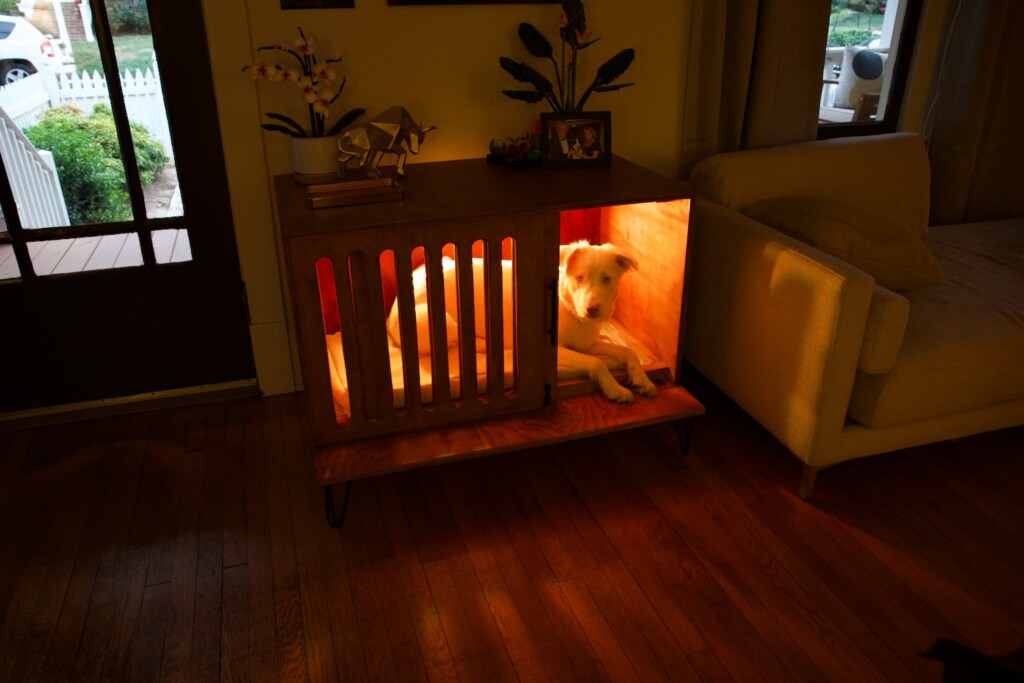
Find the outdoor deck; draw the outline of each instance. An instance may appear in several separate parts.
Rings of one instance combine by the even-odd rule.
[[[29,250],[36,275],[48,275],[138,266],[143,264],[139,241],[134,233],[95,237],[74,238],[30,243]],[[191,259],[191,250],[187,230],[158,230],[153,233],[153,245],[157,263],[167,263],[187,261]],[[12,246],[0,244],[0,280],[12,279],[20,277]]]

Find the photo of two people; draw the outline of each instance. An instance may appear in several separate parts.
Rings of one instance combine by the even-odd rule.
[[[611,161],[609,126],[610,116],[602,116],[606,113],[596,113],[564,118],[556,114],[542,115],[543,144],[542,157],[544,166],[581,166],[606,165]]]

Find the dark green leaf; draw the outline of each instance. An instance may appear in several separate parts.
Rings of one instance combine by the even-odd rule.
[[[553,87],[549,80],[530,66],[502,56],[499,60],[500,66],[518,81],[531,84],[542,93],[552,93]]]
[[[549,59],[553,58],[553,48],[551,44],[533,25],[524,22],[519,25],[518,34],[529,52],[532,56],[540,58]]]
[[[628,69],[635,57],[635,52],[632,48],[628,48],[621,51],[603,64],[598,68],[594,82],[595,86],[608,84],[612,82],[624,73]]]
[[[365,113],[365,109],[361,108],[355,108],[346,113],[337,121],[325,135],[329,137],[336,135],[353,122]]]
[[[280,114],[272,113],[266,113],[267,117],[281,122],[293,130],[291,134],[301,137],[305,137],[307,134],[303,127],[292,118]]]
[[[300,134],[290,128],[275,124],[261,124],[263,129],[274,132],[279,132],[292,137],[308,137],[304,131]]]
[[[634,85],[634,83],[627,83],[623,84],[613,84],[600,86],[596,86],[592,88],[593,92],[609,92],[619,90],[624,88],[629,87]]]
[[[528,91],[502,90],[503,94],[513,99],[519,100],[530,103],[535,103],[545,99],[545,94],[537,91]]]

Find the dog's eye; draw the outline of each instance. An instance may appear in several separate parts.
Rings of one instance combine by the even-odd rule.
[[[576,276],[576,280],[580,282],[582,282],[584,279],[584,275],[581,274]]]
[[[602,283],[604,284],[608,284],[611,282],[612,278],[608,275],[604,275],[602,278]]]

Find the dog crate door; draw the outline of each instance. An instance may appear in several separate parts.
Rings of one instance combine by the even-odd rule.
[[[543,407],[555,378],[556,350],[551,338],[552,302],[550,286],[557,276],[558,220],[542,212],[517,215],[423,223],[310,236],[292,240],[289,249],[305,385],[317,443],[324,444],[492,417]]]

